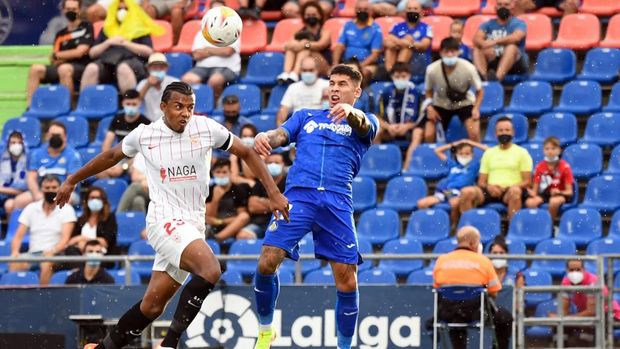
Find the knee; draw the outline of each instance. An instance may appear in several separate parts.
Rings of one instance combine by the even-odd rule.
[[[192,85],[196,85],[201,83],[202,82],[200,78],[196,75],[192,73],[187,73],[183,75],[181,80],[186,83]]]
[[[185,10],[184,5],[177,3],[172,7],[170,15],[172,16],[170,17],[183,17],[185,13]]]
[[[61,64],[58,68],[58,73],[60,77],[65,77],[65,78],[69,77],[69,78],[73,76],[73,74],[74,70],[72,65],[68,64]]]
[[[41,77],[45,72],[45,66],[41,64],[33,64],[30,68],[30,74],[33,75]]]
[[[555,197],[551,197],[549,202],[549,206],[554,207],[558,207],[565,203],[565,198],[563,197],[557,196],[553,196]]]
[[[145,297],[140,304],[140,310],[143,314],[145,316],[150,319],[156,319],[162,314],[165,309],[165,304],[164,300],[160,299],[150,299],[150,297]]]
[[[507,192],[508,198],[511,200],[515,200],[520,199],[520,198],[522,194],[522,188],[517,186],[513,186],[509,188]]]
[[[130,66],[126,63],[122,63],[118,65],[117,70],[117,74],[119,77],[124,76],[132,75],[134,74],[133,71]]]
[[[475,196],[475,188],[473,187],[466,187],[461,190],[460,199],[460,201],[464,201],[465,202],[469,201],[473,201],[473,200]]]
[[[214,74],[209,78],[208,83],[211,87],[216,88],[222,88],[224,85],[226,81],[223,75],[219,74]]]
[[[284,258],[284,251],[278,248],[270,246],[263,246],[262,250],[258,265],[258,273],[265,275],[270,275],[275,273],[282,262]]]
[[[505,46],[504,51],[504,55],[508,54],[512,55],[516,55],[519,51],[518,47],[514,44],[509,44]]]
[[[97,64],[93,63],[89,63],[85,68],[83,74],[83,75],[88,76],[94,76],[98,74],[99,72],[99,67]]]
[[[338,291],[343,292],[353,292],[357,290],[358,286],[357,281],[356,272],[347,268],[347,271],[337,272],[339,271],[334,271],[334,277],[336,285]]]

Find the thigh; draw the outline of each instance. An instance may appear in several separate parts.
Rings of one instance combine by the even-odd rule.
[[[193,74],[199,77],[203,83],[208,79],[211,73],[210,71],[211,69],[210,68],[200,67],[195,67],[190,70],[187,72]]]
[[[48,65],[46,66],[45,67],[45,74],[43,79],[40,83],[58,83],[59,80],[58,67],[53,65]]]
[[[140,59],[133,57],[135,58],[127,59],[120,63],[124,63],[128,65],[134,73],[137,80],[138,81],[139,81],[147,77],[147,71],[144,62],[143,63]]]
[[[330,263],[332,270],[334,278],[335,285],[338,290],[342,292],[354,292],[357,288],[357,265],[353,264],[345,264],[331,261]]]
[[[115,79],[116,73],[115,66],[104,64],[99,61],[92,62],[97,65],[99,70],[99,83],[115,83]]]
[[[158,18],[168,15],[171,11],[172,7],[177,1],[178,0],[149,0],[149,4],[155,8],[157,15]]]
[[[520,75],[525,74],[528,72],[528,68],[529,68],[524,54],[521,53],[520,56],[515,62],[511,68],[509,72],[509,74]]]
[[[473,106],[466,106],[456,110],[454,113],[458,116],[463,125],[464,125],[466,121],[472,117]]]
[[[210,74],[217,74],[215,73],[222,75],[226,81],[227,82],[233,82],[237,79],[237,75],[233,71],[228,68],[224,67],[219,67],[221,68],[214,68],[212,73]]]
[[[339,263],[356,265],[362,263],[363,261],[358,251],[358,245],[353,216],[353,211],[351,199],[343,194],[323,191],[321,203],[317,216],[321,218],[316,223],[313,233],[315,252],[317,258]]]
[[[441,123],[444,130],[444,132],[446,132],[450,123],[452,116],[456,114],[456,111],[452,110],[445,109],[440,107],[434,106],[435,109],[439,115],[441,119]]]

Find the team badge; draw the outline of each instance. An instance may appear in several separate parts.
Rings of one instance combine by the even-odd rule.
[[[161,167],[160,170],[160,175],[162,182],[162,184],[165,180],[166,176],[166,172],[165,168]]]
[[[66,161],[65,157],[61,157],[58,162],[60,163],[58,164],[65,164],[66,162]]]
[[[268,230],[269,231],[275,231],[278,227],[278,225],[276,221],[275,220],[269,225]]]

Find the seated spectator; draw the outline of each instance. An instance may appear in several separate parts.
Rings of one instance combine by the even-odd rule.
[[[2,184],[0,188],[0,202],[3,203],[7,216],[10,216],[14,208],[15,201],[15,197],[28,189],[26,180],[27,170],[27,156],[25,150],[23,135],[17,131],[13,131],[8,138],[8,147],[2,154],[0,162],[0,180]]]
[[[240,7],[238,11],[239,15],[243,18],[247,18],[260,19],[260,15],[261,11],[281,11],[285,18],[299,17],[299,6],[297,1],[287,0],[239,0]],[[325,0],[323,1],[331,2],[331,0]],[[332,10],[333,8],[333,2],[332,4]]]
[[[426,142],[434,142],[436,135],[436,125],[442,125],[442,135],[446,132],[453,116],[458,116],[460,120],[467,130],[468,138],[476,142],[480,142],[480,108],[484,93],[481,80],[474,66],[468,61],[459,57],[459,44],[454,38],[447,38],[441,41],[440,51],[441,59],[434,62],[427,68],[425,78],[426,102],[423,106],[426,110],[427,124],[425,138]],[[470,89],[476,90],[475,95]]]
[[[253,235],[253,238],[264,238],[267,227],[272,215],[269,205],[267,193],[261,182],[257,181],[249,194],[248,209],[251,216],[250,223],[244,227],[242,232],[249,236]],[[286,176],[284,156],[278,153],[272,153],[266,160],[267,168],[274,180],[280,192],[285,193]]]
[[[506,286],[521,287],[524,285],[524,278],[523,273],[519,272],[513,274],[508,271],[508,259],[493,258],[491,261],[501,284]],[[489,252],[491,255],[498,256],[509,254],[509,249],[504,237],[500,235],[498,235],[491,244],[489,248]]]
[[[138,81],[144,79],[147,75],[145,64],[149,55],[153,53],[151,35],[159,35],[163,34],[163,29],[154,23],[134,0],[114,0],[109,8],[103,28],[96,41],[96,45],[90,48],[89,55],[94,61],[87,65],[82,76],[81,89],[93,85],[103,83],[116,83],[121,93],[136,87]]]
[[[488,21],[482,24],[474,37],[473,61],[480,75],[491,81],[498,80],[502,82],[507,74],[526,74],[528,71],[528,59],[525,49],[525,42],[527,30],[526,22],[512,15],[514,8],[514,0],[497,0],[497,18]]]
[[[471,62],[472,60],[472,55],[471,48],[466,45],[462,42],[462,38],[464,30],[464,25],[463,21],[457,19],[452,22],[450,26],[450,34],[449,32],[450,37],[456,40],[459,44],[459,57],[467,60]]]
[[[148,189],[148,185],[145,174],[146,168],[145,160],[142,154],[138,153],[129,163],[129,173],[131,181],[129,186],[122,195],[117,208],[117,212],[136,211],[146,212],[149,201],[150,202]]]
[[[422,8],[419,2],[415,0],[408,0],[406,10],[406,21],[395,25],[387,36],[384,41],[385,51],[385,69],[390,71],[396,62],[407,63],[411,62],[414,52],[421,53],[425,56],[426,63],[430,62],[431,48],[431,44],[433,35],[431,27],[425,23],[421,21],[422,15]],[[382,5],[386,2],[375,5]]]
[[[185,21],[185,15],[187,10],[196,0],[144,0],[142,5],[147,14],[154,19],[163,19],[167,20],[168,16],[172,27],[173,35],[173,44],[177,45],[182,28]]]
[[[374,13],[376,17],[391,16],[395,16],[397,13],[397,6],[401,0],[371,0],[371,9],[373,13]]]
[[[254,174],[247,164],[235,155],[230,153],[231,171],[231,180],[233,184],[246,184],[250,187],[254,187],[257,182],[256,178]],[[250,148],[253,148],[254,142],[254,137],[259,133],[253,124],[246,124],[241,127],[239,136],[244,145]]]
[[[475,207],[494,202],[505,203],[508,207],[508,220],[521,208],[531,182],[532,159],[527,150],[513,143],[514,130],[511,118],[503,117],[497,120],[495,131],[499,144],[485,151],[481,160],[480,171],[477,186],[466,187],[462,189],[459,204],[460,214]]]
[[[325,57],[331,45],[331,35],[329,30],[322,27],[326,17],[323,13],[318,3],[314,2],[307,2],[302,9],[302,19],[305,26],[297,32],[294,37],[285,44],[285,52],[284,71],[278,77],[278,83],[291,83],[299,81],[301,70],[302,72],[302,61],[307,57],[311,57],[318,68],[319,75],[323,76],[327,74],[327,70],[329,65]]]
[[[66,127],[61,123],[53,120],[49,125],[46,137],[48,143],[33,151],[29,156],[27,164],[27,182],[28,190],[16,196],[14,203],[14,209],[20,209],[26,207],[30,202],[43,200],[44,196],[39,186],[40,180],[45,176],[49,174],[57,176],[60,181],[64,181],[67,176],[77,171],[82,165],[80,154],[71,146],[67,144],[67,138]]]
[[[253,123],[247,118],[240,115],[241,108],[239,98],[235,95],[228,95],[223,99],[222,104],[223,111],[224,115],[224,126],[231,132],[236,136],[240,136],[241,127],[247,124]]]
[[[149,56],[147,67],[149,74],[148,78],[142,80],[138,84],[136,89],[140,92],[140,98],[144,104],[145,115],[151,122],[158,120],[163,114],[160,108],[161,99],[165,88],[172,82],[178,81],[177,78],[167,75],[168,68],[169,66],[165,55],[161,53],[154,53]]]
[[[101,266],[101,261],[95,260],[86,261],[83,266],[68,276],[64,284],[114,284],[115,282],[114,278]],[[96,258],[105,255],[105,248],[99,240],[90,240],[85,243],[83,256]]]
[[[114,0],[95,0],[95,3],[87,6],[86,15],[87,19],[92,23],[105,20],[109,9],[112,4]],[[135,0],[136,3],[140,5],[142,4],[142,0]],[[92,0],[90,1],[84,1],[87,2],[93,2]]]
[[[240,40],[236,40],[233,44],[227,47],[217,47],[206,40],[200,31],[195,36],[192,48],[192,56],[196,62],[195,67],[183,75],[181,80],[191,85],[195,85],[203,83],[207,83],[214,91],[215,100],[218,100],[226,84],[234,82],[238,77],[241,71]],[[211,8],[224,5],[222,1],[211,1]]]
[[[67,87],[72,94],[74,90],[74,83],[79,86],[83,71],[90,60],[88,53],[90,48],[94,42],[94,36],[93,27],[90,22],[81,20],[79,15],[80,11],[80,0],[63,0],[63,12],[68,21],[67,26],[55,34],[53,52],[50,59],[50,65],[35,64],[31,66],[28,77],[26,101],[26,106],[30,107],[32,96],[41,83],[46,83],[55,84],[59,83]]]
[[[338,43],[333,51],[332,60],[333,65],[337,65],[343,61],[347,61],[353,58],[357,59],[360,63],[362,72],[365,80],[370,81],[377,69],[377,61],[381,54],[383,37],[381,29],[379,25],[373,21],[368,0],[358,0],[355,6],[356,14],[356,18],[346,23],[341,31]]]
[[[301,63],[301,81],[289,85],[281,101],[280,108],[277,114],[277,124],[279,126],[286,121],[291,113],[303,108],[314,109],[319,109],[323,108],[323,101],[327,101],[324,95],[329,86],[329,82],[325,79],[319,77],[319,75],[316,61],[311,57],[305,57]]]
[[[92,240],[97,240],[107,251],[116,252],[117,228],[116,218],[112,210],[106,194],[101,188],[92,186],[86,193],[82,202],[83,213],[78,219],[75,225],[68,243],[68,249],[79,252],[83,251],[86,243]]]
[[[554,7],[563,13],[563,15],[572,14],[578,12],[581,1],[579,0],[517,0],[515,6],[515,15],[520,15],[527,12],[534,11],[538,10],[545,7]]]
[[[573,186],[574,180],[570,164],[564,160],[560,158],[562,150],[560,140],[554,137],[545,138],[543,151],[545,156],[544,160],[538,163],[535,170],[532,189],[528,189],[529,197],[525,203],[526,207],[531,208],[537,208],[544,203],[548,203],[550,215],[554,221],[558,221],[560,214],[560,207],[572,198],[573,194]]]
[[[218,159],[212,167],[212,178],[214,185],[210,187],[206,208],[206,221],[210,236],[221,242],[230,238],[243,239],[254,239],[254,235],[243,231],[243,228],[250,222],[250,217],[247,211],[247,202],[250,189],[248,185],[242,184],[240,185],[232,184],[231,180],[230,161],[227,159]]]
[[[61,184],[59,178],[53,175],[45,175],[41,182],[42,198],[26,206],[19,218],[19,225],[11,244],[11,257],[19,257],[22,242],[27,232],[30,234],[29,247],[28,253],[23,256],[44,256],[49,257],[64,253],[76,220],[75,211],[71,205],[66,205],[61,209],[55,204],[54,199]],[[53,262],[41,262],[40,266],[40,285],[48,285],[53,271]],[[13,263],[8,267],[12,271],[27,270],[37,266],[26,263]]]

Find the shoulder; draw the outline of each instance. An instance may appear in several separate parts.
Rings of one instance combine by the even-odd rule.
[[[473,63],[463,58],[458,58],[458,64],[462,66],[465,69],[469,71],[473,71],[473,72],[477,73],[477,71]]]
[[[79,152],[74,148],[71,146],[67,146],[62,153],[62,155],[67,156],[79,156]]]
[[[544,160],[537,163],[535,168],[535,172],[544,172],[547,168],[547,164]]]
[[[381,28],[377,22],[375,21],[373,21],[371,25],[371,28],[375,31],[377,31],[382,32]]]
[[[356,25],[354,21],[355,20],[351,20],[347,22],[346,22],[343,28],[343,30],[355,29]]]
[[[559,164],[560,165],[558,165],[560,169],[566,171],[566,170],[570,170],[571,168],[570,164],[565,160],[564,159],[560,159]]]
[[[498,153],[499,149],[499,146],[496,145],[496,146],[491,147],[484,152],[482,158],[489,157],[493,156]]]
[[[437,60],[428,65],[427,71],[432,71],[440,69],[441,65],[441,59]]]
[[[482,23],[479,28],[482,30],[488,30],[499,25],[496,19],[491,19],[487,21]]]
[[[329,87],[329,80],[321,78],[317,81],[317,83],[320,87],[324,89],[325,88]]]
[[[523,147],[516,144],[513,144],[514,150],[514,152],[519,154],[521,156],[525,156],[530,157],[529,152]]]

